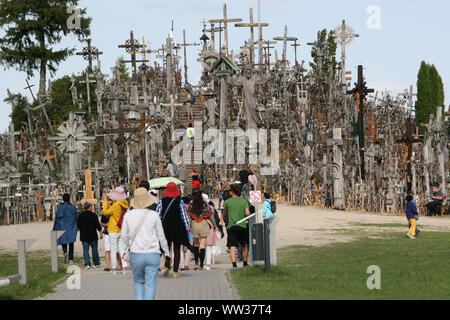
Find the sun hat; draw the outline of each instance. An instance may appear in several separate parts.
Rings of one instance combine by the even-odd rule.
[[[167,186],[162,193],[163,193],[163,195],[169,198],[175,198],[179,196],[181,194],[179,189],[174,182],[170,182]]]
[[[117,187],[110,195],[110,199],[116,201],[123,201],[127,199],[127,196],[123,187]]]
[[[130,204],[132,208],[137,209],[142,209],[146,208],[150,206],[154,203],[156,199],[153,195],[149,194],[146,188],[141,187],[141,188],[136,189],[134,193],[134,198],[131,200]]]

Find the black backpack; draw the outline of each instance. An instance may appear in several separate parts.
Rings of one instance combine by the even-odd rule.
[[[195,96],[192,94],[191,95],[190,103],[193,104],[195,104],[196,100]]]
[[[274,215],[277,209],[276,204],[276,202],[274,200],[267,200],[265,201],[270,201],[270,205],[271,211]]]

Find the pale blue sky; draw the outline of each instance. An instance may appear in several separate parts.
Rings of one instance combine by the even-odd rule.
[[[270,23],[269,27],[264,29],[264,39],[271,39],[282,34],[286,23],[289,35],[298,37],[301,45],[298,55],[299,60],[310,61],[310,47],[305,43],[314,41],[318,30],[324,28],[335,29],[344,19],[360,36],[349,45],[347,51],[347,70],[355,71],[358,64],[364,64],[368,86],[382,91],[386,89],[396,93],[403,90],[416,83],[417,72],[422,60],[435,64],[443,79],[447,97],[449,95],[450,73],[450,62],[448,58],[450,50],[450,38],[448,34],[450,27],[450,2],[446,0],[302,0],[262,0],[261,21]],[[170,30],[173,19],[176,42],[182,42],[182,31],[186,29],[188,42],[200,42],[203,19],[222,18],[222,5],[227,2],[229,18],[243,18],[246,23],[249,19],[249,8],[253,7],[256,20],[258,15],[257,0],[128,0],[80,0],[81,7],[87,7],[88,15],[93,18],[92,27],[93,44],[105,53],[101,56],[103,72],[108,74],[118,56],[125,55],[125,51],[117,47],[129,37],[130,30],[134,30],[135,36],[140,39],[144,36],[151,44],[152,49],[160,48]],[[28,94],[25,88],[25,73],[2,69],[0,71],[0,132],[6,130],[9,122],[10,106],[3,102],[8,87],[15,93]],[[86,62],[79,56],[74,56],[61,64],[56,77],[79,72],[86,66]],[[230,49],[237,51],[244,41],[249,39],[249,28],[236,28],[232,26],[229,31]],[[199,78],[202,66],[196,61],[200,47],[189,47],[188,52],[190,82],[196,82]],[[380,29],[369,29],[366,24],[370,16],[366,9],[372,5],[377,5],[381,11]],[[77,43],[73,37],[65,39],[64,44],[75,45],[80,51],[84,44]],[[287,58],[294,62],[294,49],[290,46]],[[29,81],[37,92],[38,79],[34,78]],[[281,57],[282,44],[278,43],[277,48]]]

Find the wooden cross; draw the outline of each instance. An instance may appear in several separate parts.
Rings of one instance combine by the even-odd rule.
[[[348,94],[352,94],[356,96],[358,109],[358,116],[357,127],[359,142],[360,159],[361,161],[360,165],[361,171],[361,180],[365,182],[365,171],[364,152],[365,154],[364,145],[364,102],[368,93],[373,93],[374,89],[367,88],[365,80],[363,74],[363,66],[359,64],[358,69],[358,79],[354,89],[346,92]]]
[[[93,83],[97,83],[97,80],[91,80],[89,79],[95,76],[91,74],[90,74],[88,70],[85,74],[85,78],[86,77],[84,81],[80,81],[79,83],[84,84],[86,84],[87,89],[87,93],[88,109],[89,114],[91,114],[91,105],[90,88],[90,84]]]
[[[271,53],[270,54],[270,49],[274,49],[275,47],[270,45],[276,44],[276,41],[264,41],[264,45],[266,45],[267,46],[263,47],[264,51],[265,63],[269,68],[271,63],[270,61]]]
[[[12,121],[9,126],[9,131],[4,134],[4,135],[9,136],[10,140],[10,155],[14,161],[16,160],[17,156],[15,149],[16,144],[15,141],[16,140],[15,138],[16,136],[20,136],[21,132],[19,131],[14,131],[14,125]]]
[[[38,217],[39,221],[42,221],[43,219],[43,213],[42,200],[43,196],[40,189],[36,195],[33,196],[38,199]]]
[[[172,131],[173,133],[175,129],[174,116],[174,108],[176,107],[180,107],[184,105],[180,103],[175,103],[175,99],[173,95],[170,95],[170,103],[168,104],[161,104],[161,106],[166,107],[170,107],[171,113],[171,120],[172,118],[171,125]]]
[[[79,52],[75,54],[78,55],[83,56],[84,59],[89,61],[89,70],[92,71],[92,62],[94,57],[96,57],[98,61],[99,55],[103,54],[103,52],[97,51],[99,50],[95,47],[92,47],[91,44],[92,39],[87,39],[87,47],[84,47],[82,52]]]
[[[231,22],[240,22],[243,20],[240,18],[235,18],[229,19],[227,16],[227,9],[226,4],[224,4],[223,9],[223,19],[215,19],[209,20],[209,23],[223,23],[224,25],[224,42],[225,54],[228,58],[228,23]]]
[[[299,39],[295,37],[289,37],[287,36],[288,30],[287,25],[285,25],[284,32],[284,36],[282,37],[274,37],[273,40],[279,41],[283,41],[283,59],[282,63],[285,65],[287,62],[287,58],[286,60],[287,54],[287,42],[290,41],[296,41]]]
[[[82,205],[85,202],[89,202],[94,205],[98,202],[95,198],[94,192],[92,188],[92,172],[89,168],[85,170],[85,190],[83,199],[81,201]]]
[[[148,62],[146,61],[140,60],[136,60],[136,55],[138,52],[138,50],[143,48],[143,45],[140,44],[138,40],[134,39],[134,35],[133,31],[130,31],[130,39],[126,40],[125,44],[117,46],[120,48],[124,48],[131,56],[131,60],[127,60],[123,62],[127,63],[131,63],[132,65],[132,71],[133,79],[135,79],[137,70],[136,67],[136,63],[141,62]]]
[[[147,46],[145,41],[145,37],[143,37],[142,44],[142,51],[138,51],[136,52],[143,55],[143,61],[147,61],[150,65],[150,59],[147,60],[147,54],[158,53],[159,51],[160,50],[155,50],[147,49]],[[144,62],[143,62],[144,64],[146,63]]]
[[[30,109],[32,110],[36,110],[41,109],[47,121],[47,123],[49,127],[52,134],[54,133],[53,128],[50,121],[46,111],[46,105],[48,105],[48,101],[45,101],[45,102],[33,108]]]
[[[215,46],[215,33],[217,32],[221,33],[220,32],[224,31],[224,28],[221,26],[216,28],[214,23],[211,23],[211,28],[209,29],[203,30],[206,32],[210,32],[211,34],[210,49],[214,50]]]
[[[294,47],[295,55],[295,65],[298,65],[297,54],[297,47],[298,47],[301,45],[297,43],[297,40],[296,40],[293,42],[295,43],[290,45]]]
[[[399,92],[398,97],[404,97],[408,102],[408,113],[412,111],[413,109],[413,97],[417,96],[417,93],[414,93],[414,87],[412,84],[410,87],[409,93],[407,89],[404,93],[400,93]]]
[[[270,25],[267,23],[254,23],[253,14],[253,8],[250,8],[249,11],[250,20],[249,23],[237,23],[236,22],[235,27],[246,27],[250,28],[250,39],[251,49],[250,62],[253,64],[255,61],[255,57],[254,46],[255,42],[254,35],[254,28],[258,26],[259,32],[259,39],[258,43],[260,48],[260,65],[262,65],[262,57],[261,53],[262,43],[262,27],[267,27]]]
[[[185,81],[185,85],[189,84],[188,83],[188,75],[187,56],[187,47],[190,46],[199,46],[200,44],[193,42],[195,43],[190,44],[186,43],[186,30],[183,30],[183,43],[181,44],[177,44],[177,46],[182,47],[184,47],[184,65]]]
[[[31,89],[33,86],[34,88],[34,85],[30,85],[28,81],[28,79],[26,79],[27,87],[26,87],[23,89],[28,89],[30,92],[34,102],[36,99],[32,90]]]

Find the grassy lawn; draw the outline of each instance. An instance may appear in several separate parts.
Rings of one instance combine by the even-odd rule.
[[[27,252],[27,285],[23,286],[18,283],[14,283],[6,287],[0,287],[0,300],[28,300],[43,296],[53,291],[58,280],[63,279],[66,275],[66,267],[62,264],[62,260],[60,261],[58,273],[51,273],[51,260],[49,252],[39,251]],[[0,277],[18,274],[18,261],[17,254],[13,254],[0,252]]]
[[[405,233],[381,233],[382,239],[369,238],[367,233],[361,238],[352,242],[319,247],[292,246],[278,251],[278,266],[272,268],[271,273],[264,273],[263,265],[244,269],[232,270],[232,279],[242,299],[294,300],[307,299],[444,299],[450,299],[450,279],[449,275],[450,249],[450,233],[434,232],[424,232],[415,240],[404,238]],[[366,283],[371,274],[367,274],[366,270],[371,265],[378,265],[381,270],[381,290],[368,290]]]

